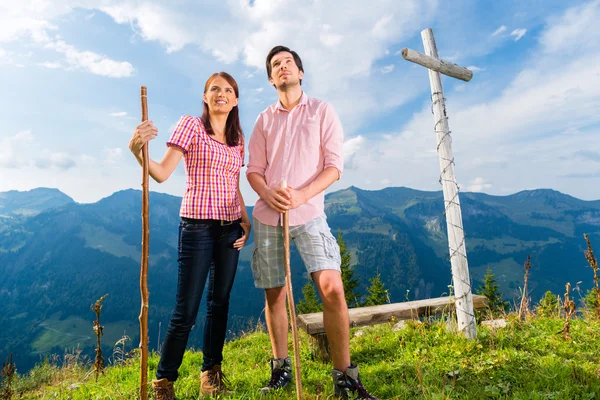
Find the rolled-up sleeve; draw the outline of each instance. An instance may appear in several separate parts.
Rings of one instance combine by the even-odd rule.
[[[337,114],[331,105],[327,104],[322,117],[322,129],[321,133],[322,137],[322,149],[324,157],[324,168],[335,167],[339,173],[339,178],[341,178],[343,171],[343,129],[341,123]]]
[[[267,167],[266,146],[266,142],[265,133],[263,127],[263,117],[261,113],[257,119],[252,133],[249,140],[248,145],[249,156],[248,167],[246,171],[246,176],[252,173],[257,173],[264,176]]]

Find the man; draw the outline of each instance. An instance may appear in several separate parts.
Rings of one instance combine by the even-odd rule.
[[[247,175],[250,184],[260,197],[254,208],[255,243],[251,264],[256,288],[265,288],[266,304],[265,315],[274,357],[271,361],[271,380],[261,391],[266,392],[287,386],[292,379],[291,368],[287,345],[288,324],[283,256],[283,239],[280,214],[289,210],[290,236],[294,241],[307,269],[316,285],[322,300],[326,334],[329,340],[334,369],[332,373],[335,395],[346,400],[351,393],[359,399],[376,399],[363,387],[359,377],[358,367],[350,362],[348,313],[341,276],[339,247],[327,223],[324,211],[324,191],[341,176],[343,165],[342,153],[343,131],[338,116],[329,104],[307,96],[300,88],[304,72],[301,60],[297,53],[284,46],[276,46],[267,54],[266,67],[269,81],[277,89],[279,100],[259,115],[249,142],[250,154]],[[281,179],[286,179],[289,186],[285,189],[280,188]]]

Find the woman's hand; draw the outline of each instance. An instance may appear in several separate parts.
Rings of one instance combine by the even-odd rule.
[[[147,120],[136,127],[133,136],[130,141],[129,146],[131,152],[137,157],[139,157],[142,149],[143,145],[156,137],[158,133],[158,129],[154,126],[151,120]]]
[[[234,242],[233,247],[239,250],[243,248],[247,241],[248,240],[251,228],[251,224],[248,222],[243,222],[239,224],[242,228],[244,232],[243,236]]]

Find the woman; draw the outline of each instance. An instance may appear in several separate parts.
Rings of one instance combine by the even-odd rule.
[[[240,250],[246,243],[250,230],[250,223],[239,186],[239,176],[244,157],[244,146],[243,135],[239,119],[238,100],[239,93],[236,81],[226,72],[212,74],[205,84],[203,112],[201,117],[182,116],[167,144],[168,148],[161,162],[149,161],[149,175],[159,183],[167,180],[183,156],[186,173],[186,188],[180,211],[178,258],[179,270],[176,305],[169,323],[156,376],[152,383],[156,399],[171,400],[175,398],[173,384],[177,378],[190,331],[194,325],[206,280],[209,276],[206,319],[204,330],[203,351],[204,357],[201,376],[201,394],[221,394],[226,388],[221,370],[222,352],[226,334],[230,292],[233,284]],[[129,145],[130,149],[141,164],[142,160],[141,151],[143,144],[156,137],[158,131],[149,120],[137,126]]]

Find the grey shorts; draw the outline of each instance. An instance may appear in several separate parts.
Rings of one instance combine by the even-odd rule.
[[[289,230],[291,240],[293,240],[309,273],[325,270],[334,270],[341,271],[340,267],[341,263],[340,250],[336,240],[332,234],[324,215],[312,220],[303,225],[291,226]],[[265,225],[254,218],[254,246],[251,265],[255,286],[259,288],[272,288],[285,286],[285,272],[283,262],[283,226],[273,226]]]

